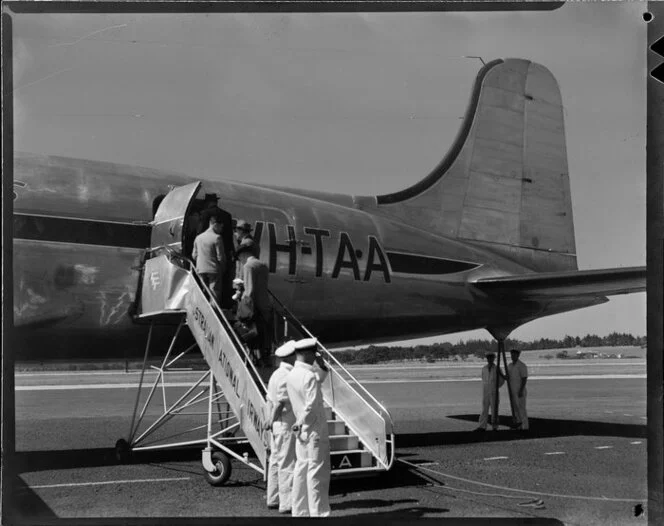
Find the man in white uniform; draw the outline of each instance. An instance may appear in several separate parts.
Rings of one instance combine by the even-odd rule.
[[[267,399],[269,404],[270,416],[267,427],[271,432],[271,445],[267,483],[267,506],[271,509],[279,509],[279,513],[291,513],[291,497],[293,474],[296,460],[295,449],[295,436],[291,428],[295,423],[295,417],[288,396],[286,384],[286,377],[293,368],[295,361],[295,341],[291,340],[282,345],[275,351],[275,355],[281,359],[281,363],[271,376],[267,388]]]
[[[327,375],[328,370],[321,356],[316,351],[318,342],[314,337],[298,341],[295,345],[297,360],[292,370],[287,377],[287,391],[297,420],[292,428],[297,437],[296,446],[296,462],[293,479],[292,500],[292,516],[297,517],[325,517],[330,515],[329,488],[331,469],[327,416],[324,407],[321,386]],[[313,367],[316,362],[320,368]]]
[[[510,351],[512,363],[508,364],[507,370],[509,381],[509,387],[514,405],[515,421],[513,427],[527,432],[529,428],[526,406],[526,394],[527,396],[526,386],[528,375],[527,367],[523,362],[519,360],[520,351],[514,349]]]
[[[498,368],[495,363],[495,353],[489,351],[486,355],[487,363],[482,369],[481,375],[483,387],[482,408],[479,420],[477,431],[485,431],[487,427],[489,411],[491,412],[491,423],[494,431],[498,431],[499,397],[497,389],[504,384],[504,379],[499,375]]]

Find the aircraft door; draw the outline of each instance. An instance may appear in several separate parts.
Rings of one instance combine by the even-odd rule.
[[[182,248],[184,221],[194,198],[201,186],[201,182],[195,182],[186,185],[174,188],[166,195],[156,211],[155,216],[152,222],[151,243],[151,250],[161,246],[168,246],[180,252]]]

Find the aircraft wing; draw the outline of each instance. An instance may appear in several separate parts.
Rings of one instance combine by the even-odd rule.
[[[526,299],[595,296],[606,296],[646,291],[646,266],[641,267],[634,267],[580,271],[552,272],[527,274],[523,275],[479,279],[472,284],[486,293]]]

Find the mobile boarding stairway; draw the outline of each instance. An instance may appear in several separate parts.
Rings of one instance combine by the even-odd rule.
[[[231,474],[231,457],[266,476],[269,453],[269,432],[264,430],[268,417],[265,379],[270,371],[256,369],[249,350],[232,328],[232,313],[219,307],[210,291],[193,268],[191,262],[167,246],[146,253],[139,287],[140,293],[135,320],[150,327],[128,438],[116,442],[116,455],[119,461],[127,461],[134,452],[203,445],[202,461],[206,478],[211,485],[222,485]],[[392,421],[388,411],[319,343],[319,349],[331,370],[322,388],[328,412],[332,476],[388,471],[394,462],[394,438]],[[276,324],[280,335],[295,339],[312,336],[274,295]],[[176,326],[175,332],[159,366],[149,364],[150,345],[155,330],[172,330]],[[202,353],[208,368],[200,374],[183,371],[181,364],[198,350]],[[190,331],[195,342],[182,351],[176,351],[176,345],[186,330]]]

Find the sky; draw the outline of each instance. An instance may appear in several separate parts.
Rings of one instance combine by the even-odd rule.
[[[499,58],[525,58],[547,66],[558,80],[563,98],[578,263],[580,270],[645,265],[646,24],[642,20],[645,2],[573,2],[553,12],[310,14],[14,14],[14,141],[16,150],[130,164],[177,171],[205,179],[243,181],[359,195],[385,194],[406,188],[426,176],[446,153],[458,131],[480,63]],[[646,297],[642,294],[614,296],[608,304],[530,322],[511,334],[521,340],[614,332],[646,334]],[[490,337],[484,330],[422,340],[428,342]]]

